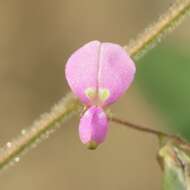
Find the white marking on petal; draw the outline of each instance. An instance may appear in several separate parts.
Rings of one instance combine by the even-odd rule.
[[[110,97],[110,91],[108,89],[104,88],[100,88],[99,91],[99,99],[104,102],[105,101]]]
[[[104,118],[105,117],[105,113],[104,112],[100,112],[102,113],[99,113],[99,118]]]
[[[96,96],[96,89],[94,88],[89,88],[85,89],[85,92],[84,92],[87,97],[91,100],[93,100]]]
[[[90,115],[89,110],[85,112],[84,117],[89,117]]]

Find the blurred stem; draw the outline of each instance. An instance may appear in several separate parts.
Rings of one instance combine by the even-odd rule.
[[[129,44],[129,45],[124,47],[129,54],[133,57],[134,60],[137,60],[149,50],[159,43],[165,36],[173,31],[181,22],[189,12],[190,6],[190,0],[176,0],[164,14],[159,17],[158,21],[154,23],[147,28],[146,28],[144,32],[139,35],[135,40],[131,40]]]
[[[6,143],[0,150],[0,169],[5,168],[3,167],[8,166],[17,162],[20,160],[20,156],[28,150],[35,147],[43,140],[47,138],[53,132],[59,127],[61,126],[63,122],[70,117],[75,113],[79,112],[79,111],[82,107],[79,101],[70,93],[69,92],[67,96],[66,96],[61,100],[53,107],[49,113],[44,114],[36,121],[34,123],[31,127],[27,129],[23,129],[19,135],[14,139]]]
[[[164,137],[166,138],[170,138],[168,139],[172,140],[178,144],[182,145],[190,150],[190,144],[185,141],[185,140],[180,137],[176,135],[167,133],[159,130],[154,129],[144,126],[127,121],[113,116],[111,116],[110,115],[109,120],[115,123],[117,123],[125,126],[135,130],[150,134],[155,135],[159,138],[159,139]]]
[[[44,115],[37,121],[28,129],[22,130],[18,137],[7,143],[0,149],[0,170],[6,166],[10,163],[19,161],[19,156],[27,150],[30,150],[30,147],[34,147],[40,142],[44,139],[49,136],[49,134],[64,123],[66,119],[67,119],[75,113],[81,109],[81,105],[77,99],[73,95],[69,94],[55,106],[53,108],[50,112]],[[184,17],[187,13],[190,8],[190,0],[176,0],[176,1],[167,11],[167,12],[160,17],[157,22],[147,29],[145,32],[138,36],[136,40],[130,42],[126,49],[131,57],[135,60],[139,59],[139,55],[141,55],[148,51],[150,48],[157,44],[156,42],[160,41],[165,35],[172,31],[172,29],[176,27]]]

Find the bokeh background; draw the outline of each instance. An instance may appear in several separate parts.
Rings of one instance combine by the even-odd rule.
[[[0,0],[0,137],[0,145],[2,145],[17,134],[22,129],[30,125],[41,113],[45,112],[69,90],[64,77],[64,64],[71,53],[86,42],[97,39],[101,41],[110,41],[124,45],[151,23],[163,12],[168,8],[172,0],[157,1],[147,0],[64,0]],[[72,120],[68,122],[52,136],[22,158],[20,163],[0,174],[0,190],[7,190],[62,190],[66,189],[91,190],[115,189],[122,190],[127,189],[134,190],[161,189],[161,172],[156,160],[157,147],[157,138],[131,130],[115,124],[111,124],[107,141],[95,151],[89,151],[80,143],[77,132],[78,118]],[[190,139],[190,37],[190,19],[186,19],[180,27],[156,48],[148,53],[144,58],[137,63],[137,75],[135,83],[125,95],[112,108],[114,113],[131,121],[152,127],[181,134]]]

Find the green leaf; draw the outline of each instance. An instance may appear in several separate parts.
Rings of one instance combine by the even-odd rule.
[[[186,47],[182,48],[174,44],[166,43],[169,45],[161,45],[153,50],[138,63],[137,64],[137,83],[141,89],[141,91],[145,96],[148,102],[154,106],[161,114],[167,123],[171,130],[174,130],[181,134],[186,138],[190,139],[190,52],[190,47]]]
[[[163,186],[164,190],[190,190],[190,159],[188,155],[181,149],[178,147],[177,147],[170,143],[169,143],[164,146],[164,147],[160,149],[159,154],[159,160],[164,171],[163,184]]]

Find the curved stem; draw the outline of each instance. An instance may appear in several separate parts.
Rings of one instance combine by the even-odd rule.
[[[69,94],[62,100],[48,113],[44,115],[28,129],[22,130],[18,137],[7,143],[0,149],[0,170],[6,166],[14,161],[19,161],[19,157],[23,153],[30,149],[30,147],[35,147],[37,143],[41,142],[44,139],[53,131],[58,127],[62,125],[65,120],[81,109],[81,105],[76,98]],[[160,17],[157,22],[150,27],[135,40],[129,43],[126,49],[134,60],[138,60],[140,54],[141,55],[152,47],[166,34],[172,31],[173,27],[174,29],[182,19],[188,12],[190,8],[190,0],[177,0],[167,11],[164,15]],[[134,124],[132,128],[135,128]]]
[[[115,123],[117,123],[138,131],[144,132],[150,134],[155,135],[159,137],[165,137],[170,139],[178,143],[179,144],[185,145],[189,147],[190,150],[190,144],[185,141],[185,140],[178,136],[173,134],[171,134],[161,131],[154,129],[144,126],[138,124],[134,124],[134,123],[111,116],[110,118],[109,116],[109,120]]]

